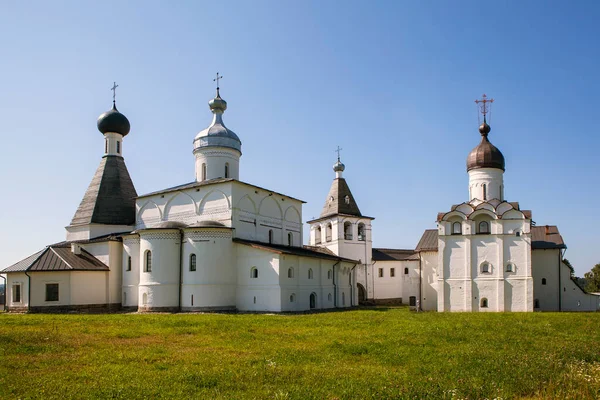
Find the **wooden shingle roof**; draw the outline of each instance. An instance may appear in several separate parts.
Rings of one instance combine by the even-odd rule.
[[[72,226],[89,224],[93,223],[113,225],[135,225],[135,199],[137,195],[136,191],[127,169],[123,158],[119,156],[104,156],[71,222]]]

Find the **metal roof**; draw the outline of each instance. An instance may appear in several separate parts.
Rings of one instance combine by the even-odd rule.
[[[422,251],[437,251],[438,247],[438,233],[436,229],[427,229],[423,234],[415,249],[417,252]]]
[[[2,273],[13,272],[29,272],[52,271],[108,271],[109,267],[107,266],[85,250],[81,248],[81,254],[77,255],[72,252],[70,247],[47,247],[47,248],[3,270]]]
[[[551,226],[548,225],[544,226],[536,226],[531,228],[532,240],[532,249],[566,249],[567,247],[563,240],[563,239],[558,230],[557,226]]]
[[[414,260],[416,254],[415,250],[401,249],[372,248],[372,259],[375,261],[397,261]]]
[[[360,262],[358,261],[338,256],[329,250],[324,248],[313,246],[305,246],[301,247],[280,245],[276,244],[271,244],[235,238],[233,242],[268,251],[280,254],[286,254],[307,257],[319,258],[331,260],[338,260],[357,264]]]

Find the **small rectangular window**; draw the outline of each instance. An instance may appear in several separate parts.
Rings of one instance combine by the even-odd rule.
[[[47,284],[46,285],[46,294],[45,301],[59,301],[59,284],[57,283],[49,283]]]
[[[130,271],[131,271],[132,261],[131,262],[131,258],[129,255],[127,263],[127,269],[125,270]]]
[[[13,300],[12,301],[17,303],[20,302],[21,302],[21,285],[19,284],[14,284],[12,288],[12,296]]]
[[[390,271],[390,277],[395,277],[395,268],[391,268]]]
[[[384,273],[383,268],[379,268],[378,273],[378,275],[380,278],[384,276]]]
[[[120,143],[118,140],[116,143],[116,151],[119,155],[120,151]]]

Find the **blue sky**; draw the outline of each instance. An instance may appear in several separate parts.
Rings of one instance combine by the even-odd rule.
[[[505,194],[508,201],[519,201],[523,209],[531,209],[537,225],[557,224],[569,248],[566,254],[580,276],[600,260],[597,206],[599,140],[594,122],[599,108],[598,47],[600,7],[596,2],[513,1],[499,2],[464,1],[296,2],[287,1],[201,2],[103,1],[0,2],[0,36],[1,60],[0,133],[4,151],[0,161],[1,267],[7,266],[51,243],[64,240],[64,226],[68,225],[102,157],[103,137],[95,128],[96,117],[111,106],[111,82],[118,81],[117,106],[131,121],[132,129],[124,144],[124,157],[139,194],[194,180],[193,137],[211,122],[207,102],[214,94],[213,74],[222,73],[222,94],[229,106],[224,122],[243,140],[240,179],[306,200],[304,220],[318,216],[332,179],[336,145],[342,146],[345,175],[363,213],[374,217],[373,236],[376,247],[414,248],[424,229],[435,227],[436,213],[468,199],[465,157],[479,141],[477,110],[473,101],[485,92],[494,99],[490,139],[506,155]]]

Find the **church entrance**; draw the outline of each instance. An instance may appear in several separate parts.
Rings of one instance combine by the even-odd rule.
[[[359,305],[361,305],[365,303],[366,299],[366,291],[364,287],[364,286],[359,283],[357,284],[358,292],[358,297]]]
[[[310,309],[315,309],[316,307],[316,295],[315,293],[311,293],[310,298]]]

